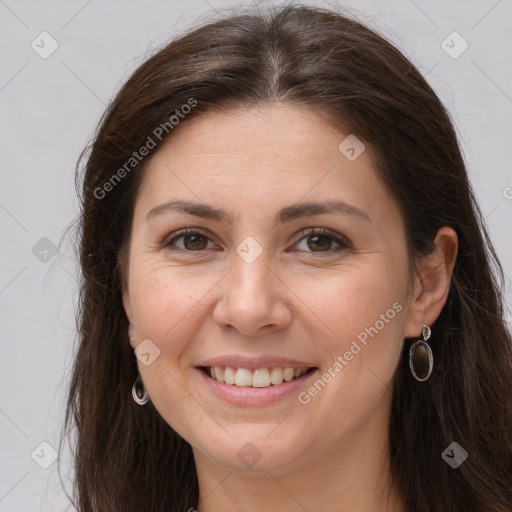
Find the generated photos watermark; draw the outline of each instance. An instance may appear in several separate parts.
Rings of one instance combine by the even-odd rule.
[[[107,193],[111,192],[122,180],[128,174],[155,148],[160,141],[175,128],[186,115],[190,113],[192,109],[197,105],[197,101],[193,98],[189,98],[186,104],[182,105],[169,119],[157,126],[147,138],[142,146],[130,156],[124,164],[100,187],[95,188],[94,193],[95,198],[100,200],[106,197]]]
[[[298,394],[298,400],[301,404],[306,405],[324,389],[328,383],[332,381],[349,363],[369,342],[369,336],[372,340],[404,307],[396,301],[385,313],[380,315],[379,319],[371,326],[366,328],[357,335],[357,340],[352,340],[349,350],[345,351],[343,355],[338,355],[336,359],[333,363],[307,391],[303,391]]]

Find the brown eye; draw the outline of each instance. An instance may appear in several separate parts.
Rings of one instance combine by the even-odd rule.
[[[205,248],[207,244],[206,238],[202,235],[198,234],[193,234],[191,235],[185,235],[183,236],[185,248],[189,250],[200,250]]]
[[[351,248],[352,247],[350,243],[345,237],[325,228],[310,228],[302,233],[303,237],[296,245],[299,250],[306,252],[323,253],[330,254]]]
[[[208,248],[209,237],[197,231],[188,230],[182,232],[174,237],[164,246],[170,250],[179,250],[189,252],[201,252]],[[178,242],[182,240],[179,244]]]
[[[316,235],[308,237],[308,247],[315,252],[319,252],[319,251],[323,252],[325,250],[329,250],[332,243],[332,239],[323,235]]]

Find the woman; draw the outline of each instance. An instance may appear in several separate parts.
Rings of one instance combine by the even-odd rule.
[[[85,161],[79,231],[82,281],[79,315],[79,342],[66,415],[67,431],[76,426],[76,504],[78,511],[294,510],[323,511],[512,511],[512,342],[504,324],[499,284],[501,269],[477,208],[450,118],[434,93],[412,64],[386,40],[355,21],[329,10],[287,6],[270,12],[233,15],[194,30],[165,47],[136,70],[107,109]]]

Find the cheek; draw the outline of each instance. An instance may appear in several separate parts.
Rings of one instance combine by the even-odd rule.
[[[131,295],[134,329],[138,341],[148,338],[158,346],[168,365],[175,367],[179,362],[179,357],[187,345],[187,340],[192,339],[195,331],[200,329],[200,325],[192,320],[199,314],[204,314],[204,309],[207,303],[208,292],[213,288],[218,280],[217,275],[213,273],[209,275],[201,274],[201,278],[191,272],[181,270],[177,272],[175,268],[162,265],[145,268],[140,267],[133,273]]]
[[[183,358],[190,340],[195,338],[201,327],[200,322],[193,321],[197,316],[206,314],[205,310],[207,294],[219,279],[185,275],[183,271],[177,272],[175,268],[156,265],[148,268],[139,267],[132,275],[131,297],[133,308],[133,325],[138,344],[145,339],[151,340],[158,348],[160,352],[157,358],[148,366],[138,361],[139,371],[154,406],[167,423],[184,437],[190,429],[186,417],[200,417],[204,412],[197,402],[190,399],[187,363]]]
[[[361,332],[378,322],[377,330],[384,330],[382,324],[379,320],[381,315],[395,319],[396,309],[405,309],[404,305],[406,285],[406,277],[387,268],[387,262],[375,257],[360,265],[347,267],[335,273],[331,273],[319,279],[295,280],[294,287],[298,296],[302,297],[310,309],[323,323],[334,339],[345,340],[355,337]],[[393,308],[395,302],[402,306]],[[401,322],[392,322],[396,324]]]
[[[207,273],[191,272],[158,266],[139,274],[137,281],[133,280],[134,312],[134,327],[139,342],[147,338],[154,342],[160,350],[160,354],[151,365],[145,366],[138,361],[139,371],[154,406],[162,418],[180,435],[196,447],[206,442],[208,446],[224,445],[231,440],[226,440],[224,430],[220,429],[214,420],[215,414],[210,405],[197,397],[190,384],[191,372],[189,347],[191,340],[199,339],[206,319],[211,317],[213,306],[208,299],[222,275],[215,272]]]
[[[335,402],[344,404],[339,413],[330,413],[337,421],[346,422],[347,412],[353,419],[373,409],[391,383],[402,349],[403,316],[406,310],[406,276],[390,272],[387,262],[377,263],[377,258],[374,263],[354,268],[316,282],[315,286],[308,289],[304,286],[297,294],[307,298],[307,304],[318,319],[315,323],[328,334],[318,338],[324,355],[322,371],[329,382],[325,387],[329,400],[317,400],[317,404]],[[324,394],[323,389],[318,395]]]

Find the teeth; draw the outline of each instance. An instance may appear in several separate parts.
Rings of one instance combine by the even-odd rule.
[[[280,367],[270,368],[259,368],[253,372],[249,369],[228,367],[215,366],[208,368],[208,372],[211,377],[216,380],[230,385],[234,385],[242,387],[255,387],[262,388],[281,384],[285,381],[288,382],[300,377],[309,371],[309,367],[301,368],[293,368],[289,367],[285,368]]]
[[[270,380],[270,374],[267,368],[262,368],[254,371],[252,378],[252,387],[266,387],[270,386],[271,381]]]
[[[236,371],[234,368],[230,367],[226,367],[224,371],[224,381],[226,384],[233,385],[235,384],[235,379]]]
[[[270,377],[270,381],[273,385],[277,385],[282,383],[283,381],[283,372],[282,368],[277,367],[279,368],[274,368],[271,370]]]
[[[215,377],[218,381],[222,382],[223,380],[223,374],[221,370],[221,368],[216,366],[215,368],[214,366]]]
[[[283,372],[283,377],[286,382],[293,380],[295,373],[293,368],[285,368]]]
[[[235,375],[235,384],[238,386],[251,386],[252,382],[252,375],[250,370],[248,369],[242,368],[238,368]]]

